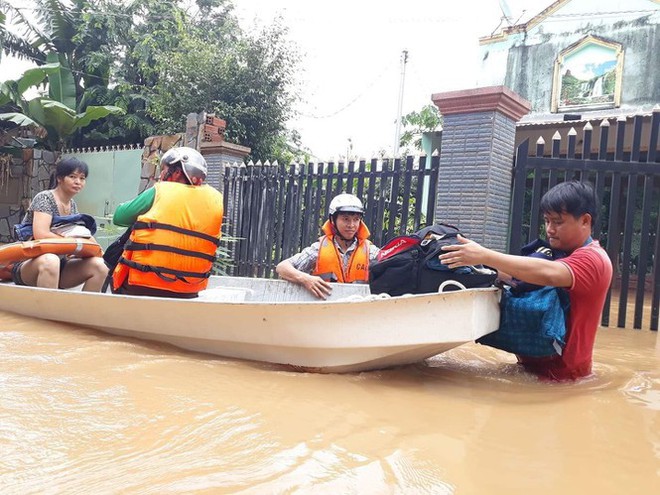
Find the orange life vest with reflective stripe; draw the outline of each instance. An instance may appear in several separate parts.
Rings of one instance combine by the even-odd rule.
[[[334,242],[335,232],[329,219],[321,228],[325,235],[321,237],[319,251],[316,266],[312,274],[317,276],[323,274],[330,273],[334,273],[338,282],[342,283],[363,282],[368,282],[369,278],[369,254],[370,242],[367,238],[371,235],[365,224],[361,222],[357,234],[358,243],[349,260],[348,265],[344,268],[342,261],[342,254],[336,246]]]
[[[219,241],[223,212],[222,195],[209,185],[194,186],[173,182],[160,182],[155,185],[156,190],[153,205],[147,212],[138,217],[113,275],[113,288],[118,289],[126,280],[129,285],[189,294],[198,292],[206,288]]]

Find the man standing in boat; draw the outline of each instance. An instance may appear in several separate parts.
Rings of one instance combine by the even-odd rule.
[[[189,298],[197,297],[198,292],[206,288],[219,242],[223,213],[223,199],[221,193],[214,188],[203,183],[207,175],[207,163],[198,151],[185,146],[168,150],[162,157],[159,181],[132,200],[118,206],[112,219],[116,225],[131,227],[130,237],[112,275],[112,292],[123,294]]]
[[[322,227],[323,236],[319,240],[295,255],[280,262],[275,269],[281,278],[302,286],[318,298],[326,299],[333,289],[329,282],[352,283],[369,283],[369,265],[377,256],[379,249],[368,240],[370,233],[363,220],[364,208],[360,199],[351,194],[343,193],[338,195],[330,202],[328,219]]]
[[[565,288],[569,293],[570,307],[567,323],[566,343],[561,353],[541,358],[518,356],[519,362],[529,371],[543,378],[558,380],[575,379],[589,375],[592,369],[592,356],[595,337],[605,299],[612,277],[612,264],[606,252],[591,236],[599,203],[591,185],[575,181],[557,184],[542,197],[540,206],[544,219],[547,240],[552,249],[567,252],[568,256],[554,261],[534,257],[503,254],[486,248],[459,235],[460,244],[443,247],[446,253],[439,256],[442,263],[452,268],[469,265],[483,264],[497,269],[500,273],[532,284]]]

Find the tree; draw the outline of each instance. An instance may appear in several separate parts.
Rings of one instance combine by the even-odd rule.
[[[402,118],[402,123],[404,130],[400,139],[400,147],[407,148],[411,145],[418,151],[422,151],[422,134],[425,132],[431,132],[436,130],[442,123],[442,117],[438,109],[435,105],[425,105],[419,112],[415,111],[409,113]],[[410,153],[408,151],[404,154]]]
[[[19,79],[6,81],[0,84],[0,106],[10,105],[21,111],[0,114],[0,120],[12,122],[20,126],[30,126],[41,127],[47,132],[43,141],[46,148],[55,151],[60,151],[66,146],[68,138],[79,129],[86,127],[92,122],[112,114],[121,113],[122,109],[111,106],[89,106],[83,113],[78,113],[70,106],[72,95],[74,95],[73,82],[70,76],[70,71],[63,69],[59,62],[53,62],[34,69],[28,69]],[[38,96],[28,100],[25,96],[26,91],[33,87],[43,85],[47,80],[49,91],[48,97]]]
[[[140,140],[154,129],[150,122],[143,119],[138,111],[129,114],[132,94],[122,85],[111,79],[112,70],[119,53],[118,32],[117,25],[126,22],[126,17],[119,4],[99,1],[92,6],[88,0],[75,0],[68,2],[57,0],[35,0],[31,16],[25,16],[26,9],[3,5],[11,13],[15,24],[22,32],[22,38],[6,34],[12,43],[3,46],[4,52],[33,61],[39,66],[58,61],[60,65],[59,77],[67,81],[61,87],[70,92],[55,99],[79,114],[83,114],[90,108],[90,114],[97,112],[93,107],[116,106],[125,112],[112,112],[109,118],[91,121],[85,126],[75,126],[73,132],[65,131],[67,144],[75,146],[86,146],[116,142]],[[56,84],[52,73],[49,78],[49,84]],[[140,128],[136,136],[130,136],[136,127]]]
[[[256,35],[243,33],[233,15],[231,0],[111,0],[35,0],[35,19],[25,17],[21,8],[11,12],[24,33],[12,46],[15,53],[43,65],[57,57],[63,75],[69,68],[75,89],[75,106],[69,100],[66,104],[80,113],[91,107],[112,105],[124,109],[124,114],[113,114],[76,131],[68,138],[72,145],[81,146],[140,141],[150,135],[180,132],[184,129],[185,116],[192,112],[215,112],[228,122],[227,139],[252,147],[254,157],[271,158],[289,141],[287,125],[296,98],[295,81],[298,59],[286,38],[286,31],[278,25]],[[5,52],[10,48],[2,39]]]
[[[295,54],[285,40],[286,30],[278,26],[273,26],[254,37],[228,41],[221,40],[213,44],[198,35],[184,35],[178,48],[161,54],[157,59],[157,72],[161,75],[151,94],[148,111],[163,132],[173,132],[181,129],[186,114],[203,110],[215,113],[227,121],[227,139],[252,147],[252,156],[261,159],[282,159],[276,153],[283,141],[287,141],[287,122],[292,115],[292,108],[296,95],[292,82],[297,65]]]

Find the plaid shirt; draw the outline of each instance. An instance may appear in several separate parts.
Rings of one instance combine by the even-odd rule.
[[[320,246],[320,242],[318,241],[296,254],[286,260],[291,263],[293,267],[300,271],[307,273],[312,273],[317,263]],[[333,240],[334,244],[341,255],[343,268],[346,269],[350,260],[352,253],[357,248],[358,242],[356,238],[344,253],[335,238]],[[376,259],[380,249],[370,242],[369,249],[369,258],[370,262]]]

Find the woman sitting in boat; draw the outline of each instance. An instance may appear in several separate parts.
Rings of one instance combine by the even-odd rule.
[[[333,289],[329,282],[352,283],[369,283],[369,263],[376,259],[379,249],[368,240],[370,233],[363,220],[364,208],[360,199],[351,194],[341,193],[330,202],[328,219],[322,227],[323,236],[319,240],[295,255],[280,262],[275,269],[281,278],[302,286],[318,298],[326,299]]]
[[[114,214],[113,221],[116,225],[131,227],[130,235],[112,275],[112,289],[113,293],[186,298],[197,297],[198,292],[206,288],[219,242],[223,213],[223,196],[216,189],[203,183],[207,175],[207,164],[201,154],[192,148],[181,147],[168,150],[162,157],[159,181],[132,200],[118,206]]]
[[[99,292],[108,271],[101,257],[74,258],[51,253],[48,253],[14,264],[12,271],[12,278],[15,284],[48,288],[71,288],[82,284],[83,291]],[[60,239],[64,237],[51,231],[52,218],[79,214],[77,206],[73,198],[85,185],[88,174],[88,167],[86,163],[76,158],[65,158],[58,162],[54,176],[51,180],[51,188],[36,194],[30,205],[22,223],[32,225],[33,239],[38,240],[55,238]]]

